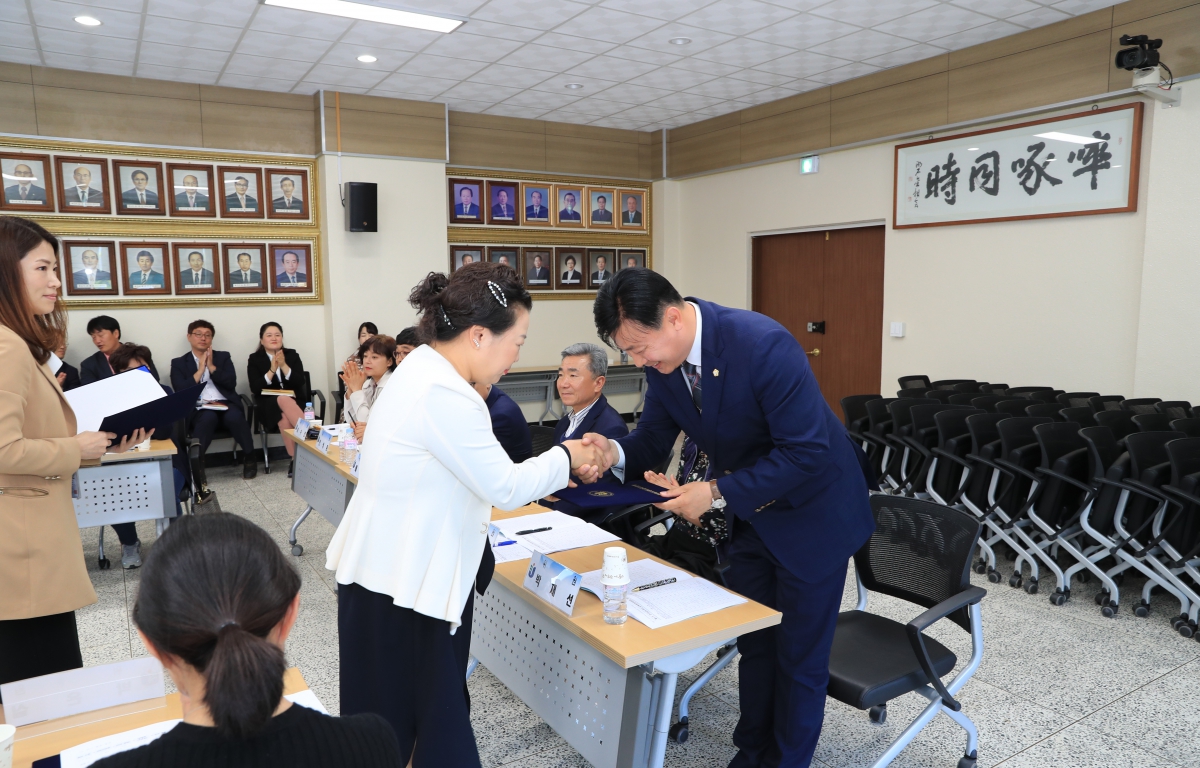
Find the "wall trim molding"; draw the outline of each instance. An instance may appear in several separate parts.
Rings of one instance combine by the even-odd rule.
[[[389,160],[399,160],[432,163],[445,165],[446,161],[441,159],[391,155],[383,155],[359,153],[347,152],[337,153],[335,149],[334,151],[323,151],[316,157],[330,157],[335,158],[339,157]]]
[[[196,151],[208,153],[254,157],[293,158],[313,161],[319,155],[311,154],[285,153],[251,150],[228,149],[179,145],[167,145],[78,138],[23,134],[0,132],[0,138],[45,142],[56,142],[103,147],[113,147],[137,149],[141,148],[158,151],[182,151],[191,152]]]

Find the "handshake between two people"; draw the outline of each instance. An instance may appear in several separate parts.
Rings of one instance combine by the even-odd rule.
[[[583,438],[563,441],[563,446],[567,448],[571,456],[571,473],[585,484],[595,483],[617,462],[619,457],[615,443],[596,433],[587,433]],[[572,480],[569,487],[577,487]]]

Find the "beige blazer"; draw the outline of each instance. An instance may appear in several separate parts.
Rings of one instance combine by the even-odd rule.
[[[0,620],[24,619],[72,611],[97,601],[87,572],[71,496],[71,478],[81,465],[75,417],[48,365],[38,365],[24,341],[7,327],[0,325]]]

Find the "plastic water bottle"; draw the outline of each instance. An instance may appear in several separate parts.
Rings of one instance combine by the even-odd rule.
[[[312,402],[307,402],[305,406],[303,415],[304,419],[308,421],[312,421],[315,417],[315,413]]]
[[[627,619],[627,608],[628,584],[620,585],[603,585],[603,617],[606,624],[624,624]]]
[[[352,465],[355,459],[358,448],[357,440],[355,436],[353,428],[347,426],[341,442],[341,461],[346,464]]]

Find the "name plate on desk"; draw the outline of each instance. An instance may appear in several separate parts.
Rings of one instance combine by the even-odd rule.
[[[5,719],[9,725],[21,726],[118,705],[165,696],[165,686],[162,667],[155,658],[140,658],[116,663],[71,670],[4,684],[0,688],[0,693],[5,703]]]
[[[310,427],[309,421],[305,419],[301,419],[296,423],[294,430],[294,435],[297,439],[304,440]]]
[[[360,450],[356,452],[354,460],[350,468],[350,472],[355,478],[359,478],[359,469],[362,452]]]
[[[332,442],[333,435],[329,430],[322,429],[318,437],[316,446],[318,451],[323,452],[327,452]]]
[[[574,605],[582,584],[582,576],[543,554],[533,552],[524,583],[525,588],[536,594],[540,598],[568,616],[572,615]]]

